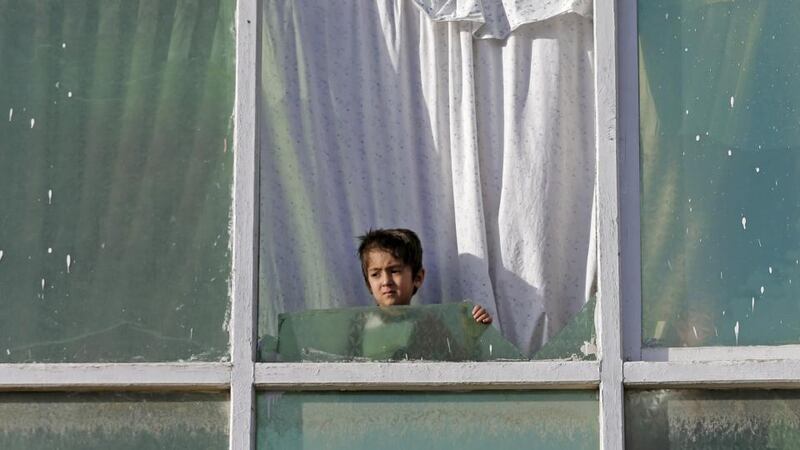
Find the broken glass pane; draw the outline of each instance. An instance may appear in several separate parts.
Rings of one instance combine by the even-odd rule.
[[[0,132],[0,362],[49,362],[215,360],[228,358],[228,334],[225,330],[230,270],[229,230],[232,180],[231,121],[234,87],[233,2],[216,0],[182,1],[0,0],[0,108],[4,108]]]
[[[556,392],[541,391],[535,392],[407,393],[363,393],[313,392],[259,393],[257,399],[258,449],[314,449],[318,448],[355,450],[362,449],[379,450],[423,448],[470,450],[534,448],[544,450],[575,450],[599,448],[598,435],[598,408],[597,393],[592,391]]]
[[[734,391],[706,390],[657,390],[653,391],[627,391],[625,413],[626,447],[633,449],[702,449],[706,450],[751,449],[800,449],[800,391],[778,390],[738,390]]]
[[[644,346],[686,346],[787,344],[800,342],[800,186],[800,10],[794,2],[759,0],[728,1],[644,0],[638,3],[639,16],[642,198],[642,337]]]
[[[90,393],[0,393],[0,448],[8,450],[50,449],[73,450],[113,449],[120,450],[179,449],[225,449],[228,444],[228,414],[229,404],[227,395],[183,393],[134,394]]]

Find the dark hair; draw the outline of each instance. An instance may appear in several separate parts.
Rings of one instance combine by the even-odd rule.
[[[363,235],[358,237],[360,244],[358,250],[358,255],[361,262],[362,272],[365,282],[369,289],[369,282],[367,272],[368,255],[371,250],[379,250],[387,252],[410,267],[412,272],[412,276],[415,278],[422,268],[422,246],[419,237],[412,230],[399,228],[397,229],[381,229],[369,230]]]

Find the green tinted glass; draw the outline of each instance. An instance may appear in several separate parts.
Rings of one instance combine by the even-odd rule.
[[[633,449],[702,449],[706,450],[751,449],[800,449],[800,391],[740,391],[660,390],[656,391],[629,391],[626,395],[625,415],[626,447]]]
[[[217,360],[228,358],[228,336],[225,329],[230,269],[229,230],[232,176],[231,132],[234,84],[233,2],[217,0],[110,1],[104,0],[0,0],[0,96],[0,278],[0,362],[162,361],[184,359]]]
[[[225,449],[228,442],[228,401],[226,395],[209,394],[106,394],[9,393],[0,395],[0,448],[7,450],[51,449],[74,450],[113,449],[122,450],[175,449]]]
[[[293,393],[273,394],[263,393],[258,395],[258,449],[385,449],[433,448],[438,449],[519,449],[524,448],[574,450],[599,448],[598,435],[598,402],[596,392],[544,392],[409,393]]]
[[[669,0],[638,2],[640,58],[639,70],[641,111],[643,343],[647,346],[752,345],[798,343],[800,338],[800,175],[800,10],[796,2],[759,0],[724,1]]]

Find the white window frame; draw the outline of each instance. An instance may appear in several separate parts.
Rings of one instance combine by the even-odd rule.
[[[255,403],[256,390],[358,390],[457,391],[511,389],[570,389],[599,390],[599,438],[601,450],[624,449],[624,388],[800,388],[800,345],[780,346],[641,349],[641,296],[639,194],[638,41],[636,25],[636,0],[594,0],[594,31],[598,225],[599,315],[597,326],[600,361],[563,361],[489,362],[305,363],[258,363],[256,356],[258,229],[258,159],[256,106],[258,71],[259,12],[258,0],[238,0],[236,15],[236,55],[232,306],[230,363],[47,364],[0,364],[0,391],[44,390],[183,391],[204,390],[230,393],[230,449],[255,449],[256,420]]]

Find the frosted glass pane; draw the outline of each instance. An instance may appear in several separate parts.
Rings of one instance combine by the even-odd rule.
[[[258,449],[317,449],[378,450],[422,448],[470,450],[534,448],[538,449],[577,450],[598,448],[598,402],[596,392],[544,392],[409,393],[288,393],[276,394],[262,393],[258,395]]]
[[[72,450],[114,449],[119,450],[179,449],[225,449],[228,442],[228,401],[226,395],[202,394],[116,394],[9,393],[0,395],[0,448],[7,450],[51,449]]]
[[[706,450],[753,449],[800,449],[800,391],[741,391],[658,390],[654,391],[627,391],[626,396],[626,447],[630,449],[702,449]]]
[[[216,0],[176,1],[34,0],[0,0],[0,219],[0,362],[47,362],[219,360],[228,358],[228,334],[225,329],[230,271],[229,231],[232,175],[231,133],[234,84],[233,2]]]
[[[649,346],[766,345],[800,343],[800,152],[800,10],[796,2],[760,0],[729,1],[641,0],[639,6],[642,208],[643,344]]]

